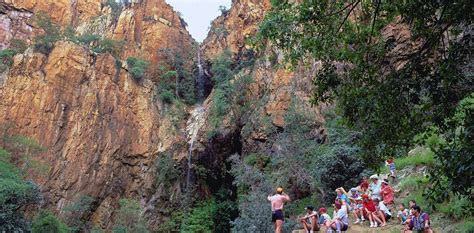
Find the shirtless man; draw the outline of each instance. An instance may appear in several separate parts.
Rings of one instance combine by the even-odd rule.
[[[284,219],[283,208],[284,203],[288,202],[290,200],[289,196],[285,193],[283,192],[283,188],[279,187],[278,187],[275,195],[270,195],[266,198],[271,202],[272,218],[272,222],[274,223],[275,227],[275,233],[281,233]]]

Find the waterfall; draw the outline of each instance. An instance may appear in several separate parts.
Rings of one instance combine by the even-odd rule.
[[[189,146],[187,161],[186,184],[186,188],[189,192],[191,187],[192,181],[192,170],[193,166],[192,161],[192,155],[195,141],[197,137],[199,130],[205,122],[205,110],[203,106],[205,89],[204,71],[201,62],[201,58],[200,51],[198,51],[198,57],[197,61],[198,73],[196,80],[197,95],[196,97],[197,103],[190,116],[187,123],[187,138]]]
[[[199,48],[198,53],[197,65],[198,69],[198,75],[196,81],[197,94],[196,99],[198,104],[202,104],[204,100],[205,90],[205,82],[204,71],[203,67],[201,63],[201,52]]]

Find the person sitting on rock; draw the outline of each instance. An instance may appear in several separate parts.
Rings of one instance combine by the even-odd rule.
[[[381,221],[375,213],[377,211],[374,203],[369,197],[367,194],[363,194],[362,197],[363,201],[363,205],[366,216],[366,218],[368,218],[370,222],[370,226],[371,228],[378,227],[377,222],[381,222]]]
[[[362,211],[361,213],[362,205],[362,199],[360,194],[358,193],[357,188],[352,188],[350,191],[349,195],[348,197],[351,203],[351,210],[356,220],[354,223],[355,224],[359,223],[365,220]]]
[[[308,206],[305,208],[307,212],[305,216],[299,219],[306,233],[312,233],[315,231],[319,231],[318,219],[319,217],[317,212],[315,210],[314,212],[314,207],[310,206]]]
[[[406,221],[406,224],[410,224],[410,222],[412,218],[414,215],[412,208],[417,205],[415,200],[410,200],[409,203],[409,215]]]
[[[367,176],[363,176],[363,180],[361,182],[359,186],[361,190],[363,193],[367,192],[367,191],[369,187],[369,183],[368,178]]]
[[[332,230],[336,230],[336,232],[340,233],[341,231],[345,231],[347,230],[349,225],[348,220],[348,209],[346,205],[342,205],[339,203],[335,203],[334,205],[336,213],[332,221],[328,221],[326,222],[326,226],[328,230],[327,232],[332,232]]]
[[[377,210],[374,214],[381,220],[380,223],[381,225],[379,226],[383,227],[386,226],[386,221],[388,221],[391,217],[392,215],[390,211],[384,203],[378,199],[375,199],[374,202],[375,205]]]
[[[331,217],[327,213],[327,209],[325,207],[321,207],[319,210],[319,218],[318,222],[320,229],[323,226],[325,226],[326,222],[331,221]]]
[[[370,178],[371,182],[369,186],[369,190],[371,194],[371,199],[374,200],[375,198],[380,199],[381,199],[380,193],[381,191],[381,183],[377,175],[372,175]]]
[[[409,210],[404,207],[406,206],[402,203],[400,203],[398,207],[399,209],[397,214],[397,218],[400,224],[404,225],[406,221],[410,214]]]
[[[341,187],[335,190],[337,195],[336,198],[336,203],[338,200],[341,204],[346,205],[349,207],[350,205],[350,200],[347,193],[344,189],[345,188]]]
[[[382,180],[381,191],[380,193],[384,204],[389,207],[393,205],[394,201],[394,193],[393,189],[389,184],[388,180],[386,179]]]
[[[415,231],[419,233],[433,233],[433,232],[430,226],[430,219],[428,214],[427,213],[423,213],[421,212],[421,208],[419,206],[415,205],[411,209],[414,214],[411,219],[410,223],[406,225],[405,231],[403,232],[407,233],[411,233]]]

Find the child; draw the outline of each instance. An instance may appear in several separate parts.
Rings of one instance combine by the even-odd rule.
[[[364,208],[362,202],[362,197],[358,196],[360,197],[356,198],[353,202],[354,203],[353,212],[354,216],[357,220],[354,223],[354,224],[361,223],[364,221],[365,221],[364,214]],[[360,215],[360,219],[359,217]]]
[[[398,207],[399,207],[399,210],[397,214],[398,221],[403,225],[405,224],[407,219],[410,214],[409,210],[404,207],[406,206],[402,203],[400,203]]]
[[[325,207],[321,207],[319,210],[319,218],[318,223],[320,226],[320,227],[325,225],[326,221],[331,221],[331,217],[327,214],[327,209]]]
[[[394,159],[395,158],[391,157],[390,158],[386,160],[386,164],[389,168],[390,172],[390,176],[394,179],[396,178],[395,173],[395,164]]]

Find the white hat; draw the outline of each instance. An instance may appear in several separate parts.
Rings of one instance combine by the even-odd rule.
[[[378,177],[375,173],[374,175],[370,176],[370,179],[378,179]]]

